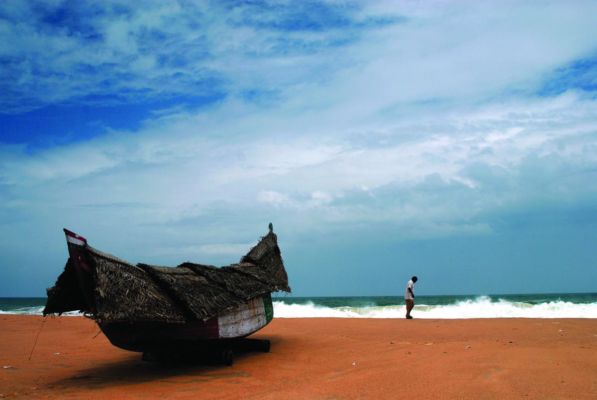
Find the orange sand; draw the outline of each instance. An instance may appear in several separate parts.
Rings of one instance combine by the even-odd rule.
[[[92,321],[81,317],[46,318],[33,356],[28,358],[41,323],[42,317],[0,315],[0,398],[51,399],[196,399],[530,399],[597,399],[597,320],[566,319],[556,320],[521,319],[441,320],[316,319],[277,319],[255,336],[272,340],[271,353],[249,353],[237,356],[233,366],[167,365],[143,362],[139,354],[120,350],[111,345]]]

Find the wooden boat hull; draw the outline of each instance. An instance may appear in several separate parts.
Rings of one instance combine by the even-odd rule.
[[[242,258],[240,263],[220,268],[198,264],[184,263],[175,268],[149,266],[145,264],[134,265],[89,246],[85,238],[65,229],[66,238],[70,257],[55,286],[48,290],[48,300],[43,314],[80,310],[95,319],[102,331],[113,345],[127,350],[143,352],[161,352],[170,350],[182,350],[233,344],[264,327],[273,319],[271,292],[277,290],[289,290],[287,279],[276,238],[270,226],[270,232]]]
[[[158,348],[171,347],[184,347],[201,342],[209,342],[217,340],[228,340],[246,337],[267,325],[273,318],[272,296],[268,294],[261,297],[255,298],[223,314],[205,321],[197,321],[180,324],[156,322],[121,322],[99,323],[100,328],[113,345],[130,351],[146,351]]]

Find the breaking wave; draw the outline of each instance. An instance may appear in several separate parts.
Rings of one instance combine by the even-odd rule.
[[[28,315],[41,315],[44,308],[45,307],[22,307],[18,308],[5,310],[0,309],[0,315],[3,314],[7,314]]]
[[[597,318],[597,303],[576,303],[565,301],[552,301],[536,304],[499,299],[495,302],[488,296],[480,296],[476,298],[458,301],[451,304],[435,305],[417,304],[411,314],[416,318],[439,319],[501,318]],[[404,318],[405,312],[405,305],[388,305],[380,306],[370,305],[353,307],[345,306],[331,307],[314,303],[310,301],[303,304],[292,304],[276,300],[274,304],[274,315],[278,318],[316,318],[323,317],[346,318]]]
[[[544,297],[541,301],[512,299],[486,296],[481,296],[458,299],[443,298],[441,304],[437,304],[437,299],[427,301],[424,297],[419,299],[412,313],[415,318],[440,319],[499,318],[597,318],[597,295],[591,294],[583,299],[573,296],[563,299],[555,297],[550,299]],[[400,299],[396,297],[379,305],[379,298],[357,298],[353,297],[337,298],[289,298],[273,298],[274,316],[280,318],[404,318],[405,308]],[[46,300],[39,298],[26,305],[22,300],[17,305],[13,302],[0,302],[0,314],[41,315]],[[70,312],[62,314],[68,316],[79,316],[84,314],[77,312]]]
[[[35,306],[33,307],[22,307],[8,310],[4,310],[0,309],[0,315],[12,314],[15,315],[42,315],[44,307]],[[82,316],[83,313],[75,311],[71,312],[67,312],[60,314],[63,316]]]

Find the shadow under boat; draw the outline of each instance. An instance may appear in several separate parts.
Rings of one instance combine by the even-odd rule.
[[[75,374],[67,378],[49,382],[45,386],[46,390],[97,389],[110,387],[127,386],[152,382],[175,382],[179,384],[193,383],[198,384],[224,379],[230,379],[248,376],[245,371],[223,366],[220,359],[204,352],[197,357],[167,357],[157,362],[147,362],[129,353],[124,353],[123,357],[114,361],[103,362],[90,368],[81,369]],[[254,352],[241,350],[234,354],[239,363],[254,357]],[[284,339],[279,336],[275,335],[270,337],[272,344],[277,345]]]

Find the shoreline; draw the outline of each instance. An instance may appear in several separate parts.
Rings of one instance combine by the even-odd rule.
[[[0,398],[43,398],[47,399],[80,398],[102,399],[109,398],[133,399],[152,398],[255,399],[400,398],[435,399],[439,398],[484,399],[522,398],[597,399],[597,319],[545,319],[509,318],[454,319],[308,318],[277,318],[252,337],[271,340],[271,353],[249,353],[237,355],[233,366],[213,365],[171,365],[143,362],[140,354],[121,350],[111,345],[93,321],[80,316],[48,317],[2,314],[0,318]],[[28,360],[38,331],[39,335],[32,357]]]

